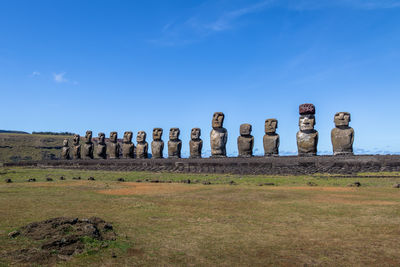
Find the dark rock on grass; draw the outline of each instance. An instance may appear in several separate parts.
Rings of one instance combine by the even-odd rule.
[[[259,186],[273,186],[276,184],[272,183],[260,183]]]
[[[232,185],[236,185],[238,184],[234,181],[230,181],[229,184]]]
[[[138,183],[143,182],[141,181],[143,180],[139,179],[135,181]]]
[[[63,176],[62,176],[58,179],[62,180],[66,180],[67,179]]]
[[[125,179],[123,178],[118,178],[117,181],[121,182],[125,182]]]
[[[400,183],[396,183],[398,184],[395,184],[391,187],[396,188],[400,188]]]
[[[157,183],[161,182],[157,179],[149,181],[152,183]]]
[[[358,182],[356,182],[349,184],[348,183],[348,187],[360,187],[361,185],[361,183],[357,181]]]
[[[188,179],[181,180],[181,183],[185,183],[190,184],[191,182],[191,180],[189,179]]]
[[[202,184],[205,185],[211,185],[211,182],[207,181],[203,181]]]
[[[46,181],[53,181],[53,179],[49,177],[48,178],[47,176]]]
[[[80,175],[79,177],[74,177],[71,179],[76,180],[81,180],[81,179]]]
[[[36,179],[34,178],[30,178],[26,181],[31,182],[36,182]]]
[[[316,186],[318,185],[314,182],[310,182],[312,181],[306,183],[308,184],[306,185],[311,186]]]
[[[20,235],[20,232],[16,230],[11,232],[8,234],[9,239],[10,238],[14,238]]]
[[[8,183],[12,183],[12,180],[9,178],[8,178],[4,180],[6,181],[4,182]]]
[[[93,177],[89,177],[88,180],[93,181],[95,181],[95,178]]]
[[[168,180],[164,182],[168,183],[172,183],[172,181],[170,180]]]

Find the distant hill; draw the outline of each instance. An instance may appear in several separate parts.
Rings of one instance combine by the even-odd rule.
[[[48,132],[50,131],[44,132],[34,132],[36,131],[32,132],[32,134],[47,135],[61,135],[65,136],[66,135],[73,136],[74,134],[75,133],[67,132]]]
[[[21,131],[7,130],[0,130],[0,133],[11,133],[26,134],[30,134],[27,132]]]

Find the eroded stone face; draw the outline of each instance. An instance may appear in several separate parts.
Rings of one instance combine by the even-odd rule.
[[[112,159],[116,159],[120,157],[120,154],[121,150],[120,145],[118,142],[118,136],[117,132],[113,131],[115,132],[110,132],[110,135],[109,142],[107,150],[109,154],[109,158]]]
[[[299,117],[299,127],[300,131],[296,135],[298,151],[298,156],[315,156],[317,153],[318,136],[318,132],[314,129],[315,123],[315,106],[312,104],[303,104],[299,106],[300,119]]]
[[[107,154],[106,149],[107,151],[105,140],[105,134],[100,132],[98,135],[98,143],[96,149],[96,155],[98,158],[105,159],[107,158]]]
[[[74,146],[79,145],[80,139],[80,135],[76,134],[74,134],[73,139],[73,144]]]
[[[201,134],[201,132],[200,128],[193,128],[191,131],[191,140],[189,141],[190,153],[190,158],[201,158],[201,154],[202,150],[203,142],[200,138]]]
[[[268,133],[275,133],[277,128],[278,128],[278,123],[277,119],[267,119],[265,122],[265,131],[266,135]]]
[[[249,157],[253,156],[254,138],[251,134],[252,128],[253,127],[249,124],[244,124],[240,125],[240,135],[237,140],[238,149],[239,153],[239,157]]]
[[[83,145],[83,149],[82,158],[85,159],[93,159],[93,156],[94,146],[92,142],[92,131],[88,130],[87,132],[86,130],[85,140],[85,144]]]
[[[152,156],[152,158],[163,158],[163,156],[164,142],[160,139],[162,139],[163,129],[161,128],[154,128],[153,131],[153,140],[151,144]]]
[[[278,128],[278,121],[275,119],[267,119],[265,122],[265,134],[263,138],[264,154],[266,156],[278,156],[279,154],[280,136],[276,133],[276,129]]]
[[[168,150],[168,157],[171,158],[181,158],[181,151],[182,143],[180,139],[179,138],[180,132],[179,128],[171,128],[169,133]]]
[[[212,126],[213,128],[210,133],[211,156],[212,157],[226,157],[226,146],[228,135],[227,130],[223,127],[224,117],[225,117],[223,113],[221,112],[215,112],[213,116],[212,122]]]
[[[137,134],[137,139],[136,137],[137,142],[136,151],[136,157],[139,158],[143,159],[144,158],[148,158],[148,144],[146,141],[146,133],[143,131],[139,131]]]
[[[213,115],[212,123],[212,127],[215,128],[221,128],[223,127],[224,117],[225,117],[224,113],[220,112],[215,112]]]
[[[315,123],[315,119],[314,115],[301,115],[299,119],[299,127],[301,131],[313,131],[314,129]]]
[[[349,123],[351,119],[350,117],[350,113],[346,112],[337,112],[334,117],[334,122],[336,127],[331,131],[331,139],[333,150],[334,155],[352,155],[353,153],[354,132],[353,128],[349,127]]]
[[[87,132],[86,130],[85,141],[88,145],[89,144],[92,143],[92,131],[88,130]]]
[[[69,160],[70,158],[70,152],[69,143],[68,139],[64,139],[63,141],[63,145],[61,153],[61,158],[64,159]]]
[[[122,157],[125,158],[134,158],[134,144],[132,143],[132,139],[133,133],[130,131],[126,131],[124,134],[122,148]]]
[[[81,145],[79,144],[80,142],[80,135],[76,134],[74,134],[73,141],[73,158],[76,159],[81,159]]]
[[[112,143],[117,143],[118,135],[118,133],[116,132],[110,132],[110,136],[109,141]]]
[[[161,128],[154,128],[153,131],[153,141],[160,141],[162,139],[163,129]]]
[[[178,128],[171,128],[169,134],[169,139],[170,141],[174,141],[179,139],[180,131],[180,129]]]

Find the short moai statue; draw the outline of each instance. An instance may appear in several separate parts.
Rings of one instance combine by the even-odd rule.
[[[303,104],[299,106],[299,115],[300,113],[299,122],[299,130],[296,135],[297,139],[298,155],[301,156],[315,156],[317,153],[318,136],[318,132],[314,129],[315,123],[316,125],[315,118],[315,106],[312,104]]]
[[[61,159],[68,160],[70,159],[70,152],[69,143],[68,139],[64,139],[63,141],[63,145],[61,153]]]
[[[337,112],[334,117],[334,122],[336,127],[331,131],[331,138],[333,149],[334,155],[353,155],[354,130],[353,128],[349,127],[349,123],[351,119],[350,113],[346,112]]]
[[[135,147],[132,141],[132,139],[133,133],[130,131],[126,131],[124,134],[122,148],[122,154],[123,158],[134,158],[134,151]]]
[[[276,129],[278,128],[278,123],[277,119],[267,119],[265,122],[265,134],[263,138],[264,154],[266,156],[277,156],[279,155],[279,151],[280,139],[279,134],[276,133]]]
[[[81,159],[81,150],[80,139],[80,135],[76,134],[74,134],[73,139],[73,159]]]
[[[118,159],[120,156],[120,145],[118,142],[118,136],[117,132],[113,131],[115,132],[110,132],[109,144],[107,150],[109,154],[109,158],[112,159]]]
[[[83,147],[83,159],[93,159],[93,155],[94,147],[92,140],[92,131],[88,130],[89,131],[86,131],[85,139],[85,143]]]
[[[252,125],[245,123],[247,124],[241,124],[240,127],[240,135],[237,139],[238,150],[239,152],[239,157],[251,157],[253,156],[254,138],[251,134],[252,129]]]
[[[161,128],[154,128],[153,131],[153,140],[151,143],[152,158],[163,158],[164,141],[162,139],[163,129]]]
[[[98,135],[98,141],[96,149],[96,155],[98,158],[105,159],[107,158],[107,147],[105,141],[105,134],[101,132]]]
[[[137,134],[137,139],[136,137],[137,142],[136,151],[136,157],[141,159],[145,159],[148,158],[148,144],[146,141],[146,132],[144,131],[139,131]]]
[[[201,129],[199,128],[193,128],[191,131],[191,140],[189,141],[190,153],[190,158],[201,158],[202,156],[202,150],[203,142],[200,138],[201,134]]]
[[[220,112],[216,112],[213,114],[212,123],[212,128],[213,128],[210,133],[211,156],[212,157],[226,157],[226,146],[228,135],[227,130],[223,127],[224,117],[224,113]]]
[[[182,142],[179,138],[180,133],[180,129],[178,128],[171,128],[169,133],[168,150],[168,158],[181,158],[181,154]]]

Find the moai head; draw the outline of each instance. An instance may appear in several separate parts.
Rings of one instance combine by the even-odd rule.
[[[133,134],[131,131],[127,131],[124,133],[123,142],[123,143],[128,144],[130,144],[132,142],[132,138]]]
[[[73,139],[73,144],[75,145],[79,145],[80,139],[80,135],[76,134],[74,134]]]
[[[85,143],[89,144],[93,141],[91,141],[92,139],[92,131],[88,130],[89,131],[86,131],[85,139]]]
[[[138,143],[144,143],[146,140],[146,135],[145,131],[140,131],[137,133],[137,137],[136,139]]]
[[[266,134],[271,133],[271,134],[275,133],[277,128],[278,128],[278,123],[277,119],[267,119],[265,122],[265,132]]]
[[[154,128],[153,131],[153,140],[156,141],[160,141],[162,137],[163,131],[163,129],[161,128]]]
[[[334,118],[334,122],[336,127],[348,127],[351,120],[351,118],[350,113],[346,112],[339,112],[335,114]]]
[[[201,129],[199,128],[193,128],[191,131],[191,140],[199,140],[200,138],[201,133]]]
[[[169,134],[169,138],[171,141],[175,141],[179,139],[180,131],[180,129],[178,128],[171,128]]]
[[[105,142],[105,134],[101,132],[99,133],[98,134],[98,143],[100,144],[104,144]]]
[[[63,142],[63,147],[68,147],[69,146],[69,142],[68,139],[64,139]]]
[[[243,136],[249,136],[251,135],[252,127],[250,124],[241,124],[240,127],[240,135]]]
[[[223,127],[224,117],[224,113],[220,112],[215,112],[213,115],[212,124],[212,128],[221,128]]]
[[[310,131],[314,130],[315,123],[315,106],[312,104],[303,104],[299,106],[299,112],[300,116],[299,121],[299,125],[300,131]]]
[[[110,132],[110,137],[109,139],[111,143],[117,143],[117,140],[118,136],[117,132]]]

